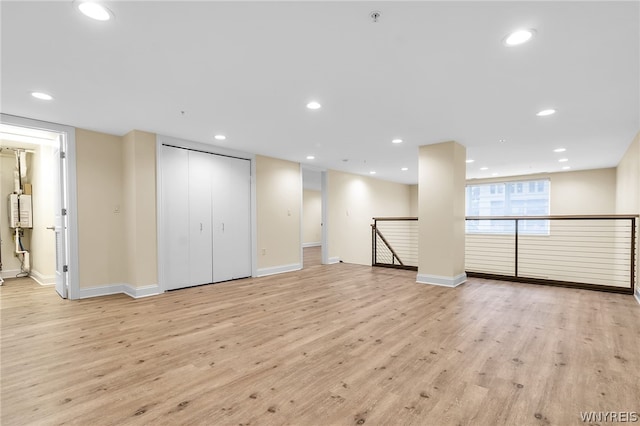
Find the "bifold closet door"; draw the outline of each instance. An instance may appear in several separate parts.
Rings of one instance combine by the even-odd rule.
[[[215,282],[247,277],[251,276],[251,225],[250,221],[251,201],[251,178],[250,161],[241,159],[214,155],[215,165],[213,169],[213,186],[214,236],[213,277]]]
[[[167,290],[185,287],[189,285],[189,234],[188,230],[189,218],[189,199],[188,195],[189,181],[189,160],[188,155],[189,151],[162,145],[162,167],[161,171],[162,191],[162,201],[164,248],[164,274]]]
[[[194,151],[188,151],[189,159],[189,166],[188,171],[189,175],[188,198],[189,224],[189,286],[213,283],[213,264],[212,260],[213,254],[212,215],[212,171],[215,165],[211,154]]]

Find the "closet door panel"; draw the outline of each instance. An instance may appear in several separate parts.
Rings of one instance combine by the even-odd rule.
[[[229,220],[230,214],[230,186],[231,182],[229,174],[229,165],[226,157],[218,156],[213,156],[215,165],[214,168],[213,186],[212,191],[214,210],[213,218],[214,222],[214,239],[213,274],[214,282],[226,281],[232,279],[233,277],[229,263],[233,261],[233,255],[229,251],[229,236],[231,233]]]
[[[164,231],[164,256],[165,260],[164,273],[167,290],[179,288],[187,286],[189,282],[189,234],[187,225],[189,220],[188,201],[188,188],[189,176],[188,151],[181,149],[166,146],[162,146],[162,207]]]
[[[205,284],[213,282],[212,263],[213,251],[212,224],[212,179],[211,175],[212,165],[211,155],[194,151],[189,151],[189,183],[188,187],[189,235],[189,266],[190,276],[189,285]]]

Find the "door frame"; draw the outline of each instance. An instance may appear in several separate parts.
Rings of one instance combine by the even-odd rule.
[[[76,148],[75,127],[42,121],[29,118],[10,115],[1,113],[0,122],[10,125],[47,131],[60,134],[65,139],[66,151],[66,167],[64,168],[65,178],[61,185],[65,185],[67,213],[67,229],[66,248],[68,269],[67,274],[67,299],[79,299],[80,294],[79,277],[77,202]],[[63,195],[60,191],[62,188],[57,188],[57,195],[64,202]]]
[[[304,182],[303,171],[304,169],[320,173],[321,183],[321,253],[321,264],[329,264],[328,233],[329,228],[328,221],[328,192],[327,169],[300,163],[300,176],[302,192],[300,198],[301,213],[300,218],[300,255],[301,263],[304,269],[304,249],[302,240],[303,240],[304,194]]]
[[[166,227],[164,226],[162,186],[162,145],[169,145],[181,148],[200,151],[214,154],[234,157],[249,160],[251,165],[251,198],[250,202],[251,230],[251,253],[252,277],[257,277],[257,255],[256,196],[256,180],[255,155],[205,143],[198,142],[157,134],[156,137],[156,195],[157,233],[158,284],[160,293],[167,292],[167,284],[165,276],[164,266],[167,260],[165,257],[165,251],[166,239],[164,234]]]

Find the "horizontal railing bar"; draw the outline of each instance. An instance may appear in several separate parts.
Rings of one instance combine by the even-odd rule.
[[[382,217],[378,218],[374,217],[373,220],[378,221],[417,221],[419,217]]]
[[[465,220],[590,220],[612,220],[631,219],[638,218],[640,215],[629,215],[626,214],[622,215],[572,215],[558,215],[536,216],[467,216]]]

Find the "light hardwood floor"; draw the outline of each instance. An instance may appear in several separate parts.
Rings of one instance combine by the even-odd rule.
[[[314,247],[307,247],[303,248],[303,267],[317,266],[322,264],[322,259],[321,248],[319,245]]]
[[[1,289],[1,422],[3,426],[28,424],[131,425],[189,424],[254,425],[290,424],[295,425],[579,425],[581,411],[640,411],[640,307],[632,296],[474,279],[455,289],[415,284],[415,272],[338,264],[308,267],[299,272],[192,288],[138,300],[119,295],[76,301],[60,300],[52,287],[41,287],[28,279],[8,280]]]

